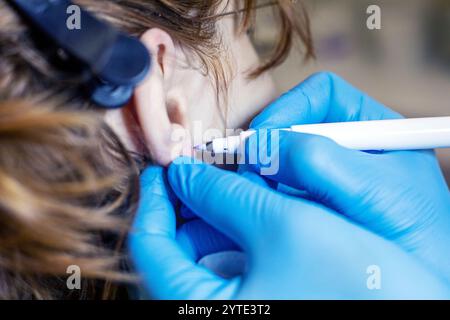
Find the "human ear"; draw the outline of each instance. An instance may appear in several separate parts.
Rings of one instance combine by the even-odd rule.
[[[177,55],[179,51],[177,51],[171,37],[164,31],[160,29],[154,28],[144,33],[141,39],[151,53],[152,61],[152,67],[146,79],[136,88],[134,96],[134,103],[135,113],[147,148],[153,160],[160,165],[168,165],[177,157],[181,155],[190,153],[191,148],[187,128],[186,106],[182,98],[176,95],[168,95],[178,58]]]

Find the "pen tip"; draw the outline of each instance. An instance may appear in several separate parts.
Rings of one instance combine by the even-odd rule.
[[[192,148],[196,151],[206,151],[206,149],[207,149],[205,144],[199,144],[201,145],[196,145]]]
[[[206,144],[202,144],[196,145],[193,147],[194,151],[209,152],[213,152],[213,143],[211,142],[207,142]]]

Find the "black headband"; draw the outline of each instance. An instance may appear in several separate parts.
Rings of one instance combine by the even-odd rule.
[[[79,62],[81,72],[89,71],[91,78],[89,83],[91,98],[94,103],[106,108],[115,108],[120,107],[127,103],[131,97],[135,86],[144,79],[150,69],[151,63],[150,54],[145,46],[140,41],[121,32],[115,28],[99,20],[89,13],[68,0],[8,0],[11,5],[19,12],[30,26],[37,28],[38,32],[44,35],[54,43],[58,49]],[[80,23],[79,28],[71,28],[66,24],[70,15],[69,8],[76,8],[79,13]]]

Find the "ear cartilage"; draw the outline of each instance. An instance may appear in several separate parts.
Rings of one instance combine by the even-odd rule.
[[[329,138],[345,148],[364,151],[389,151],[412,150],[420,150],[442,148],[450,148],[450,117],[431,117],[429,118],[397,119],[389,120],[380,120],[345,122],[298,125],[289,128],[277,129],[271,130],[289,131],[299,133],[318,135]],[[198,150],[219,153],[236,154],[242,147],[242,143],[249,137],[257,132],[253,130],[249,130],[241,133],[241,135],[215,139],[203,145],[197,146]]]

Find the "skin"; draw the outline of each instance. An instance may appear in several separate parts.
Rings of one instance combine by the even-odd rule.
[[[129,150],[140,153],[149,152],[153,160],[159,165],[167,165],[178,156],[192,154],[192,145],[207,141],[214,136],[224,134],[225,129],[246,129],[250,120],[277,96],[273,79],[267,74],[252,80],[248,79],[247,72],[259,64],[259,58],[247,34],[237,34],[233,15],[220,20],[218,27],[221,34],[226,54],[223,59],[229,64],[227,76],[230,79],[226,105],[219,105],[216,96],[216,92],[212,79],[204,75],[193,60],[191,52],[179,46],[165,31],[155,28],[149,30],[143,35],[141,40],[152,54],[152,70],[143,83],[136,89],[134,100],[125,109],[107,111],[105,115],[106,121],[116,132]]]

